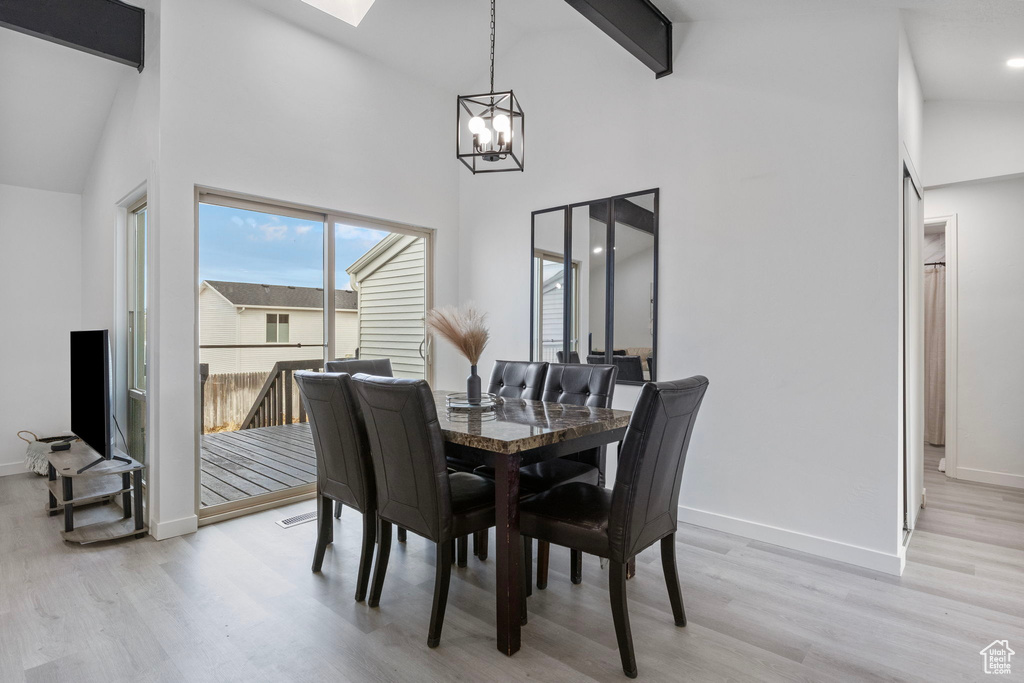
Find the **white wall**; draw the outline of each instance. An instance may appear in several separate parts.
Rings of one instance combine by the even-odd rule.
[[[979,179],[1024,173],[1024,102],[987,102],[927,101],[924,107],[924,130],[926,139],[923,178],[924,184],[929,187]]]
[[[0,294],[0,375],[4,389],[0,393],[0,475],[22,473],[26,444],[14,435],[25,428],[41,437],[66,433],[70,426],[69,369],[69,331],[81,328],[81,301],[78,294],[81,284],[81,199],[79,195],[0,185]]]
[[[161,233],[154,263],[154,325],[150,341],[157,364],[150,370],[158,377],[155,452],[157,463],[155,534],[160,538],[194,528],[197,435],[196,272],[194,189],[197,185],[376,217],[437,229],[435,249],[435,304],[456,302],[458,253],[457,164],[452,157],[450,137],[453,95],[420,84],[338,44],[324,40],[240,0],[176,0],[161,7],[160,150],[159,186]],[[467,372],[441,345],[435,346],[437,384],[455,386]],[[434,136],[423,131],[445,131]]]
[[[702,372],[712,381],[691,446],[681,499],[684,520],[887,571],[899,571],[897,520],[899,264],[897,99],[899,20],[895,11],[869,11],[677,25],[675,74],[659,80],[600,32],[588,29],[525,40],[502,59],[502,81],[514,87],[531,122],[526,173],[461,178],[462,247],[460,276],[463,290],[492,313],[493,340],[482,363],[527,355],[530,210],[653,187],[661,187],[660,378],[679,378]],[[632,407],[637,391],[624,385],[616,390],[616,406]],[[492,284],[496,255],[501,255],[501,282]]]
[[[615,327],[613,339],[615,349],[644,348],[653,349],[650,301],[651,286],[654,277],[653,236],[635,230],[633,235],[628,235],[626,227],[619,227],[616,232],[614,323]],[[648,244],[641,251],[632,253],[621,253],[627,239]],[[646,369],[646,356],[640,359]]]
[[[957,388],[957,470],[949,475],[975,481],[1024,488],[1024,423],[1019,412],[1024,403],[1024,303],[1019,255],[1024,252],[1024,177],[962,184],[925,191],[925,206],[929,216],[957,215],[958,233],[957,263],[958,267]]]

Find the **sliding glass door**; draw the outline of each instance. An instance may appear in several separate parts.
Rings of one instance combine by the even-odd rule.
[[[354,217],[326,214],[220,195],[201,194],[199,206],[199,353],[202,408],[200,420],[200,515],[206,517],[287,500],[315,491],[316,462],[307,418],[294,377],[296,371],[323,371],[327,360],[345,358],[390,358],[396,377],[430,378],[429,350],[424,329],[425,310],[429,304],[430,236],[427,232]]]
[[[325,358],[324,223],[323,215],[208,197],[199,206],[199,353],[202,402],[200,472],[200,507],[243,507],[253,499],[265,500],[288,497],[297,489],[309,489],[316,480],[315,456],[310,452],[308,427],[302,423],[301,402],[292,376],[298,370],[322,370]]]

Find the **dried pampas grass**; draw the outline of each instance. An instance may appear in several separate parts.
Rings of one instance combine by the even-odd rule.
[[[489,340],[489,331],[485,324],[486,316],[471,305],[464,307],[445,307],[433,309],[428,312],[426,320],[428,326],[434,331],[453,345],[472,365],[476,366]]]

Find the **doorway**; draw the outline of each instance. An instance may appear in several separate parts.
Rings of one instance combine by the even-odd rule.
[[[958,314],[957,297],[957,240],[956,215],[924,219],[924,266],[925,394],[924,456],[926,473],[940,472],[953,479],[956,475],[956,395],[957,373],[956,354]]]
[[[199,254],[198,285],[200,413],[196,423],[201,437],[198,461],[199,516],[204,523],[308,497],[315,493],[316,459],[307,417],[294,376],[298,371],[324,371],[325,361],[343,358],[391,358],[395,376],[431,379],[430,347],[425,332],[425,315],[430,303],[431,231],[358,217],[310,210],[287,204],[200,192],[197,204]]]

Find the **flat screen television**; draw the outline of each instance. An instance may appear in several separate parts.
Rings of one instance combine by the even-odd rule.
[[[82,470],[113,458],[125,460],[115,454],[113,435],[113,423],[112,366],[108,330],[92,330],[88,331],[71,331],[70,339],[71,431],[99,454],[99,459]]]

